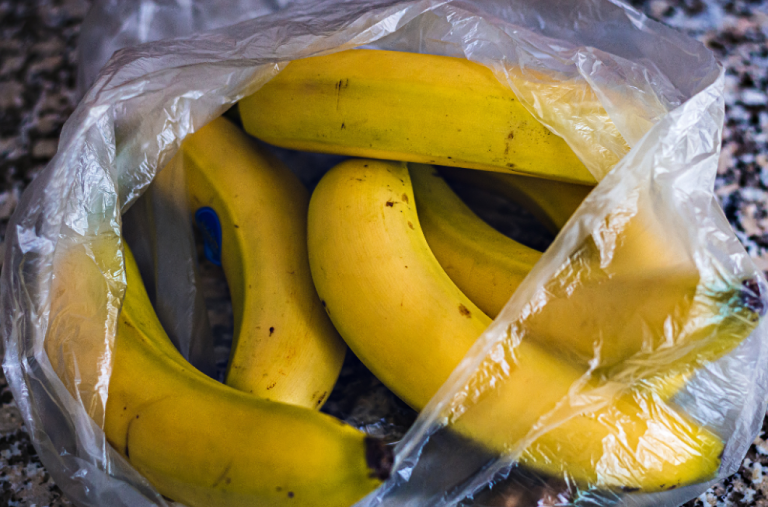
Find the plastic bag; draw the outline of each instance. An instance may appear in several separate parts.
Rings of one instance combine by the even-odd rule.
[[[222,27],[271,13],[285,6],[286,0],[240,0],[222,5],[216,1],[144,0],[138,2],[117,0],[96,1],[84,20],[78,45],[78,91],[81,97],[95,81],[100,71],[115,51],[123,48],[157,40],[181,36]]]
[[[10,224],[2,280],[4,370],[42,461],[69,498],[82,505],[166,505],[166,501],[107,444],[102,430],[117,316],[125,286],[120,240],[122,214],[132,206],[174,154],[182,140],[275,75],[289,60],[363,46],[464,57],[488,66],[549,129],[563,137],[600,182],[501,313],[438,392],[397,448],[393,476],[359,505],[506,505],[516,500],[534,503],[532,491],[544,491],[543,505],[674,505],[698,495],[709,483],[650,492],[615,486],[643,471],[661,470],[663,451],[653,446],[674,431],[674,420],[704,427],[723,445],[715,480],[734,472],[763,421],[767,391],[764,322],[719,357],[709,348],[739,308],[764,313],[766,282],[734,236],[712,193],[723,125],[723,71],[703,46],[615,1],[501,1],[447,2],[426,0],[413,2],[340,1],[297,4],[269,15],[213,31],[121,50],[112,58],[64,127],[57,155],[26,192]],[[651,279],[662,287],[679,270],[698,279],[684,317],[669,313],[660,323],[643,320],[626,335],[641,342],[623,362],[606,360],[624,335],[606,336],[613,323],[608,317],[594,319],[592,331],[607,334],[583,349],[567,324],[549,327],[546,316],[562,314],[563,303],[581,295],[603,294],[602,280],[617,280],[637,266],[670,277]],[[558,343],[582,369],[561,391],[555,407],[529,421],[510,413],[504,401],[515,395],[514,372],[525,369],[528,343]],[[601,422],[603,457],[597,479],[518,466],[539,456],[553,463],[586,440],[570,430],[585,420]],[[101,277],[84,276],[79,286],[60,287],[53,276],[71,249],[83,251]],[[455,435],[478,421],[496,421],[500,452],[481,451]],[[657,424],[637,441],[628,444],[624,419],[611,412],[622,400],[638,405],[645,422]],[[70,306],[51,308],[51,293],[64,290],[78,295]],[[45,354],[44,339],[55,327],[59,365]],[[636,226],[647,233],[631,242]],[[54,370],[67,371],[62,382]]]

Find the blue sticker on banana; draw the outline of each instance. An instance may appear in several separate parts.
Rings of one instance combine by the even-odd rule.
[[[204,207],[198,209],[195,213],[195,220],[202,234],[204,243],[204,253],[207,259],[216,265],[221,266],[221,258],[222,228],[217,214],[211,207]]]

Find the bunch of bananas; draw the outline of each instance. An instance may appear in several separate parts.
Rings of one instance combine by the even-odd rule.
[[[296,61],[238,106],[245,131],[267,142],[287,148],[364,157],[343,162],[324,175],[311,196],[291,172],[227,119],[219,118],[186,139],[172,164],[183,164],[191,207],[202,225],[210,255],[221,261],[230,287],[235,321],[235,336],[225,386],[196,371],[174,348],[154,313],[130,250],[124,247],[127,288],[119,316],[104,424],[107,441],[164,495],[193,507],[252,505],[349,506],[387,479],[393,461],[388,446],[318,411],[337,380],[347,345],[384,384],[413,408],[422,410],[542,256],[492,229],[461,201],[444,179],[464,180],[523,202],[553,231],[562,227],[596,182],[565,143],[537,122],[488,69],[463,59],[385,51],[355,50]],[[752,281],[719,288],[701,278],[694,264],[638,204],[623,214],[606,263],[607,246],[591,237],[545,287],[546,297],[518,320],[523,340],[505,349],[504,372],[490,374],[485,364],[472,380],[477,395],[451,427],[494,453],[528,442],[519,463],[543,473],[567,476],[581,486],[611,489],[663,490],[714,478],[725,444],[717,434],[667,403],[698,368],[732,350],[752,332],[764,310]],[[61,309],[73,310],[70,294],[85,281],[104,278],[98,258],[110,256],[111,241],[97,237],[81,248],[69,248],[54,269],[51,315],[45,349],[62,379],[79,378],[87,357],[74,362],[63,344],[72,327]],[[79,294],[78,311],[108,305],[102,290]],[[591,398],[582,411],[572,402],[580,396]],[[451,166],[440,171],[428,164]]]

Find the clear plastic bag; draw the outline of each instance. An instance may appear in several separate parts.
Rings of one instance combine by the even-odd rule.
[[[116,50],[158,40],[188,35],[233,24],[273,12],[285,6],[286,0],[240,0],[224,4],[208,0],[197,1],[169,0],[144,0],[138,1],[105,0],[95,2],[83,24],[79,41],[78,90],[82,97],[96,79],[100,71]]]
[[[181,140],[257,89],[294,59],[364,46],[467,58],[489,67],[542,123],[566,140],[599,182],[489,329],[480,338],[397,447],[395,467],[389,480],[358,505],[506,505],[515,501],[559,505],[676,505],[701,493],[710,483],[735,471],[759,427],[767,407],[765,322],[755,320],[765,312],[765,281],[732,232],[713,194],[723,120],[723,71],[705,47],[615,1],[420,1],[332,1],[294,4],[278,12],[208,32],[141,45],[119,51],[105,67],[64,127],[57,155],[26,192],[10,224],[2,276],[4,371],[42,461],[69,498],[81,505],[166,505],[166,500],[107,444],[103,430],[117,315],[126,286],[120,239],[123,216],[177,151]],[[514,374],[529,370],[530,346],[558,346],[570,358],[571,380],[547,391],[552,407],[522,418],[506,402],[522,389]],[[693,432],[722,449],[710,482],[684,485],[654,483],[654,492],[635,485],[669,471],[668,464],[698,451],[685,437]],[[607,306],[581,333],[601,339],[586,343],[574,329],[585,311],[573,301],[614,301],[617,294],[638,294],[638,305],[651,304],[680,278],[694,283],[682,282],[685,303],[654,319],[635,313],[632,305]],[[62,286],[54,275],[76,250],[99,275],[84,276],[76,286]],[[493,452],[473,446],[464,436],[495,426]],[[598,458],[595,475],[566,466],[578,451]],[[51,295],[70,292],[72,304],[55,307]],[[55,334],[57,355],[50,359],[43,343]],[[180,257],[194,266],[188,243],[181,240]],[[578,438],[588,429],[601,438]],[[182,218],[166,217],[165,227]],[[640,283],[646,293],[631,292]]]

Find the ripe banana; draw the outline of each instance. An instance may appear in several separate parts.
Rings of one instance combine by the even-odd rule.
[[[254,94],[240,101],[239,109],[245,131],[276,146],[299,150],[426,163],[537,175],[547,178],[590,184],[597,182],[563,140],[549,131],[526,110],[508,87],[501,84],[488,68],[465,59],[403,52],[358,49],[292,61],[276,76]]]
[[[550,281],[545,289],[552,296],[545,306],[529,316],[526,326],[529,338],[582,364],[590,364],[601,372],[623,368],[629,373],[625,360],[632,358],[633,363],[632,374],[644,368],[643,376],[663,375],[665,384],[681,386],[696,368],[729,352],[750,335],[763,311],[759,298],[750,299],[750,289],[746,287],[715,287],[701,280],[693,262],[667,244],[660,244],[661,233],[644,210],[640,209],[617,234],[610,264],[603,265],[596,245],[591,239],[569,259],[561,274]],[[535,252],[520,245],[491,228],[469,209],[431,167],[411,164],[410,169],[419,216],[428,245],[453,282],[488,315],[495,318],[538,259]],[[485,181],[500,181],[514,176],[485,173]],[[688,350],[684,357],[677,357],[684,350]],[[576,271],[568,266],[581,266]]]
[[[332,390],[341,369],[346,347],[322,308],[311,278],[306,247],[306,216],[310,195],[297,177],[276,159],[260,149],[241,130],[224,118],[218,118],[187,138],[181,149],[190,205],[193,210],[212,209],[221,221],[221,262],[230,288],[235,324],[233,344],[226,379],[228,386],[266,398],[318,409]],[[205,231],[214,235],[219,231]]]
[[[164,495],[191,507],[232,506],[349,506],[380,484],[387,475],[390,456],[379,442],[368,438],[359,431],[315,410],[258,398],[219,383],[191,367],[175,349],[154,314],[130,251],[125,249],[127,290],[117,325],[104,429],[107,441]],[[104,275],[98,263],[101,255],[111,253],[111,237],[98,238],[86,247],[71,248],[56,267],[52,297],[55,308],[69,309],[67,301],[75,297],[90,304],[91,312],[110,304],[103,285]],[[61,334],[72,333],[72,327],[57,325],[66,319],[51,322],[46,339],[46,349],[54,365],[71,362],[72,357],[61,357]],[[97,369],[99,356],[89,357],[84,353],[75,367],[82,370]],[[88,291],[74,295],[67,289],[72,286],[84,288],[84,281],[89,282]]]
[[[536,217],[540,222],[552,232],[556,234],[564,225],[593,188],[592,186],[575,184],[524,176],[486,171],[471,170],[449,167],[442,167],[439,172],[451,181],[456,181],[472,185],[520,204]]]
[[[411,406],[421,410],[491,321],[460,291],[441,268],[423,236],[416,211],[410,177],[405,163],[350,159],[326,173],[312,195],[309,212],[308,242],[312,275],[326,310],[347,344],[380,380]],[[547,473],[566,474],[578,483],[607,488],[641,488],[645,491],[661,490],[714,478],[724,443],[715,435],[685,418],[652,395],[627,390],[623,385],[589,376],[586,369],[552,356],[527,339],[514,346],[510,345],[477,372],[468,390],[474,395],[459,403],[452,427],[501,454],[526,446],[520,462]]]

